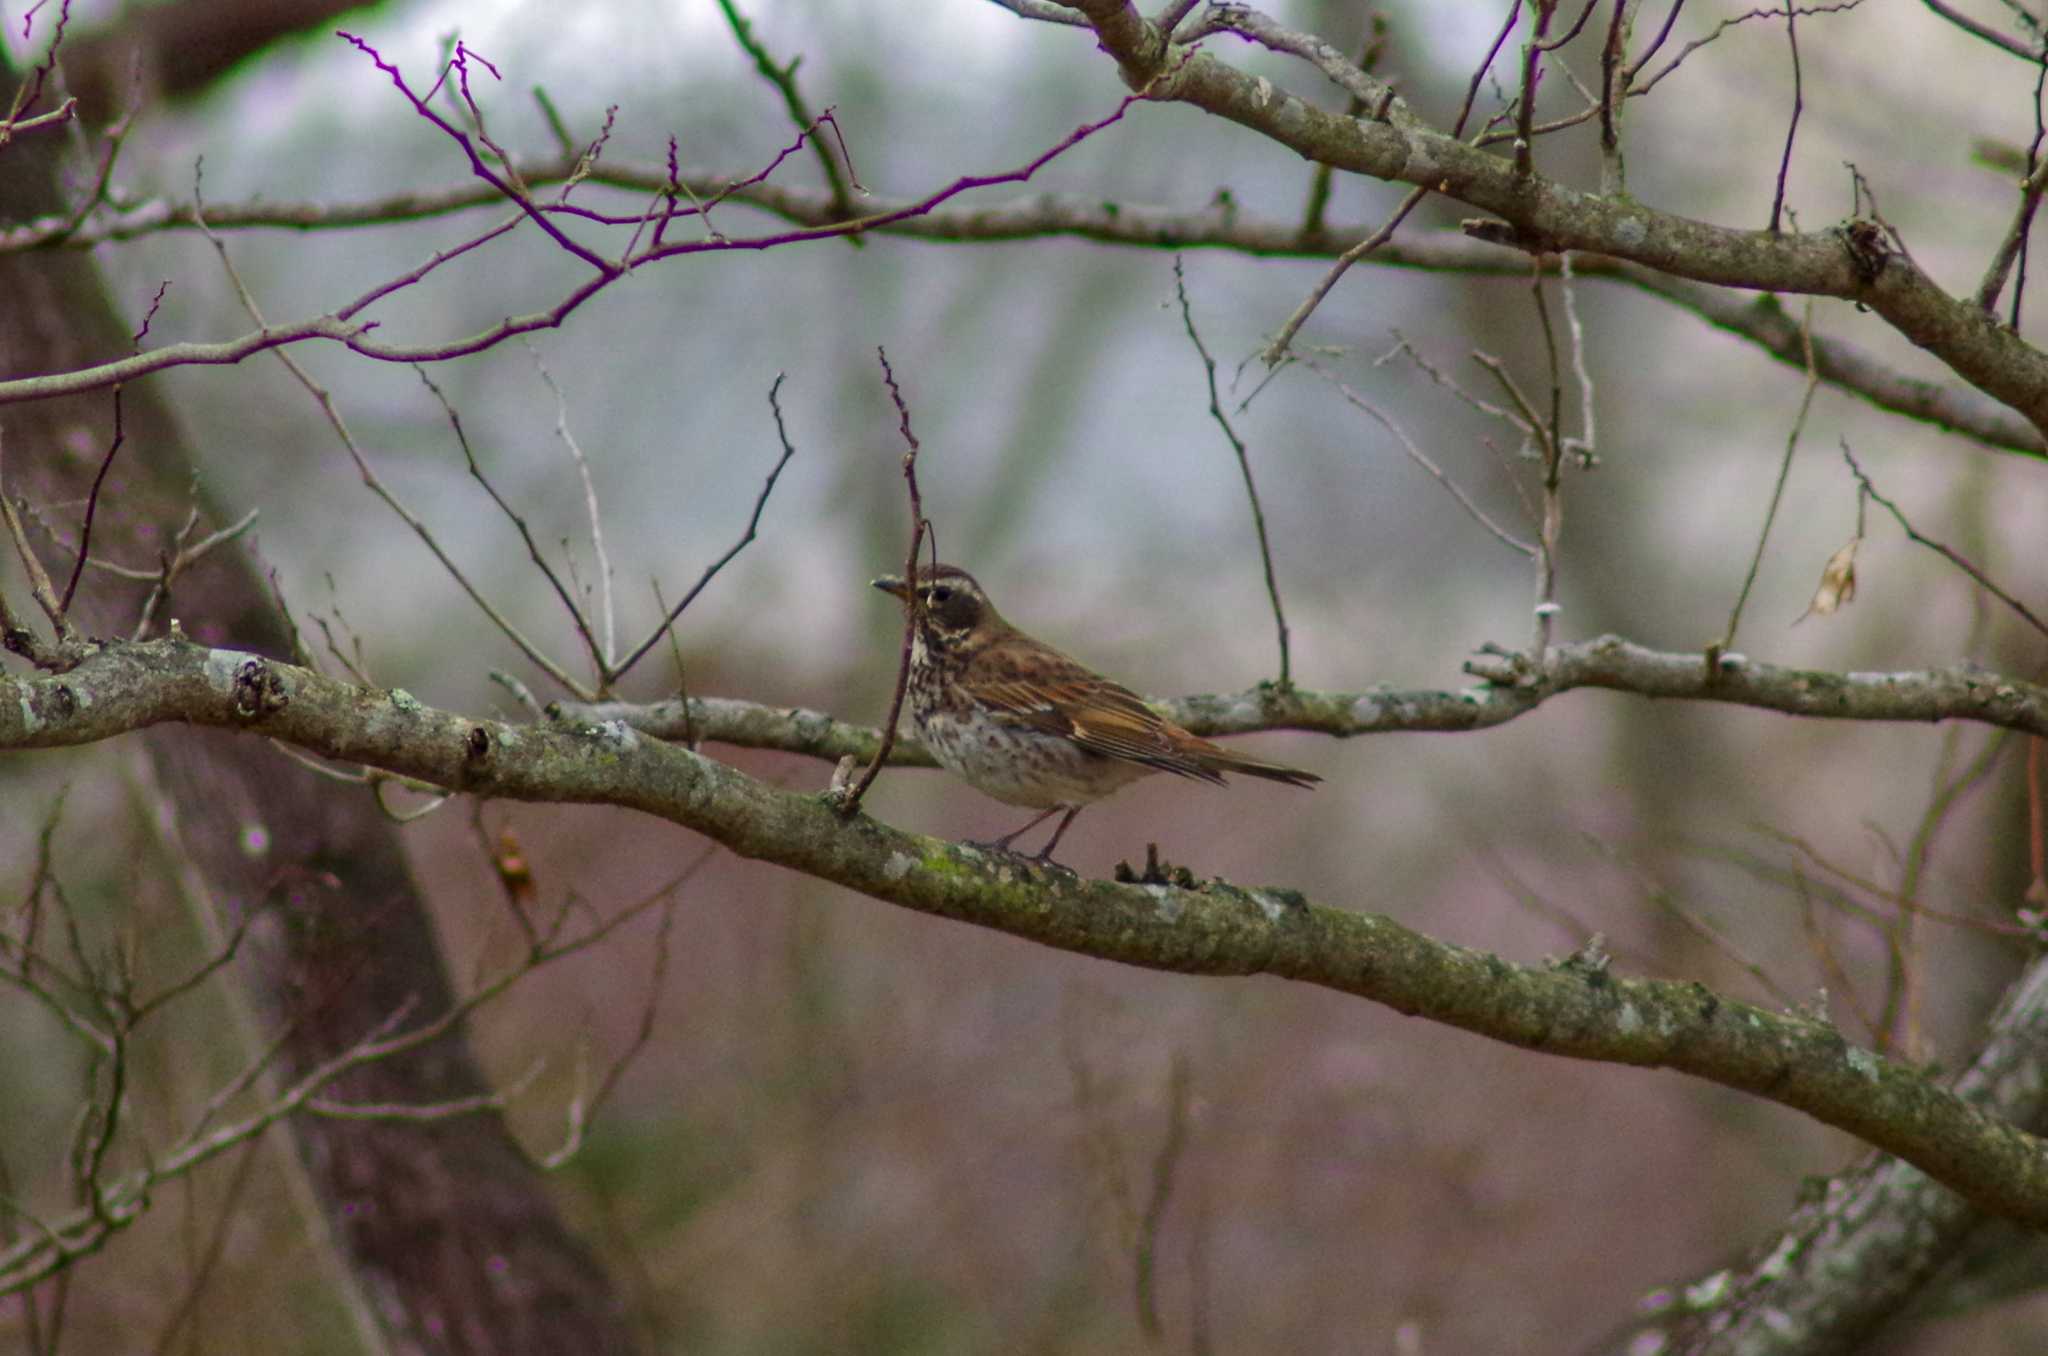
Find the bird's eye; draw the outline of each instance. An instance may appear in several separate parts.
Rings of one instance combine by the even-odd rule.
[[[929,589],[928,598],[933,603],[942,604],[950,600],[954,592],[949,586],[939,585],[934,585]]]

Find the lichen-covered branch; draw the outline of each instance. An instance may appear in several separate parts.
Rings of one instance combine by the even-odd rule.
[[[1763,1240],[1744,1262],[1692,1285],[1666,1292],[1652,1309],[1606,1343],[1606,1350],[1680,1353],[1737,1350],[1757,1356],[1851,1348],[1926,1288],[1985,1223],[1969,1204],[1909,1163],[1879,1159],[1830,1182],[1826,1191],[1801,1205],[1781,1231]],[[2048,1107],[2048,1087],[2039,1076],[2039,1051],[2048,1034],[2048,960],[2038,958],[2011,991],[1991,1025],[1990,1040],[1953,1089],[1960,1098],[2019,1124],[2039,1124]],[[2010,1253],[2039,1241],[2007,1239]]]
[[[1965,720],[2037,735],[2048,735],[2048,688],[1966,665],[1936,670],[1860,673],[1792,669],[1725,654],[1712,672],[1702,654],[1662,652],[1609,636],[1550,648],[1540,665],[1517,653],[1487,653],[1465,666],[1484,683],[1461,691],[1377,689],[1360,692],[1332,692],[1264,685],[1236,694],[1192,696],[1155,703],[1172,719],[1204,737],[1286,729],[1343,737],[1403,732],[1460,732],[1493,728],[1528,713],[1547,699],[1578,689],[1602,689],[1656,698],[1717,702],[1816,718],[1892,722]],[[595,722],[616,720],[663,739],[693,739],[806,754],[831,761],[850,755],[863,761],[873,756],[879,732],[809,709],[769,706],[733,698],[694,698],[653,703],[556,704],[549,709],[573,720]],[[934,765],[922,748],[899,739],[891,762],[913,766]]]
[[[1678,1070],[1793,1107],[1904,1159],[1990,1213],[2048,1226],[2048,1145],[1905,1066],[1850,1043],[1828,1023],[1731,1002],[1700,985],[1619,977],[1597,951],[1536,968],[1434,940],[1378,915],[1313,905],[1291,890],[1093,882],[889,827],[864,815],[843,821],[824,795],[785,792],[690,750],[645,736],[622,721],[520,726],[429,709],[405,693],[367,690],[247,652],[213,649],[177,639],[109,645],[63,675],[0,678],[0,749],[71,746],[175,721],[242,732],[469,794],[526,801],[607,804],[648,812],[716,840],[740,855],[771,862],[901,906],[1105,959],[1188,974],[1271,975],[1335,989],[1518,1046],[1571,1057]]]

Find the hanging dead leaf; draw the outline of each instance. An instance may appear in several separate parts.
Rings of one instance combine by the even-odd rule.
[[[1795,620],[1794,625],[1812,615],[1830,616],[1854,598],[1856,585],[1855,558],[1861,537],[1852,539],[1830,557],[1823,569],[1820,584],[1807,610]]]

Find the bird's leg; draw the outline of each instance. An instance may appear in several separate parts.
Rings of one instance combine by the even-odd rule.
[[[1051,855],[1058,842],[1080,811],[1080,806],[1069,807],[1050,839],[1033,859],[1051,866],[1060,866]]]
[[[1041,823],[1062,807],[1054,806],[1040,813],[1018,829],[996,839],[985,841],[970,840],[973,846],[1005,852],[1013,852],[1012,844],[1019,837]]]

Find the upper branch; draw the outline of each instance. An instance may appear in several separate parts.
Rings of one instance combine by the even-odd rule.
[[[862,231],[945,241],[996,242],[1069,235],[1102,243],[1162,249],[1221,248],[1259,256],[1335,257],[1354,249],[1367,235],[1362,229],[1329,227],[1307,236],[1297,221],[1258,217],[1245,211],[1181,210],[1092,196],[1045,193],[996,204],[912,212],[913,202],[876,200],[876,217],[856,223]],[[1812,334],[1813,362],[1823,380],[1883,407],[1997,447],[2039,454],[2048,449],[2041,432],[2006,406],[1966,387],[1911,376],[1848,341]],[[1804,371],[1807,358],[1800,324],[1772,295],[1749,299],[1610,256],[1586,255],[1572,259],[1575,276],[1605,278],[1648,292],[1756,344],[1782,362]],[[421,219],[496,204],[499,198],[484,185],[465,185],[432,193],[409,193],[356,203],[323,204],[270,201],[208,205],[205,219],[211,229],[340,229]],[[81,248],[196,225],[194,206],[156,198],[68,229],[65,217],[0,229],[0,253],[47,248]],[[748,180],[751,176],[700,171],[679,178],[699,199],[744,204],[806,226],[826,229],[844,220],[829,191]],[[1471,273],[1526,276],[1527,256],[1480,240],[1444,233],[1384,241],[1369,258],[1376,265]],[[641,193],[663,191],[669,170],[607,163],[588,173],[589,181]],[[520,162],[517,176],[527,184],[557,183],[578,171],[570,157]],[[541,210],[608,218],[581,205],[542,203]]]
[[[1429,127],[1411,114],[1378,120],[1350,118],[1315,106],[1190,45],[1167,46],[1155,29],[1118,0],[1070,0],[1093,21],[1101,46],[1117,60],[1126,83],[1152,101],[1186,103],[1249,128],[1316,162],[1386,180],[1409,183],[1495,214],[1513,226],[1516,242],[1533,251],[1585,250],[1611,255],[1680,277],[1721,286],[1843,298],[1865,305],[1975,386],[2022,414],[2037,429],[2048,433],[2048,357],[1969,302],[1948,295],[1909,258],[1861,234],[1836,231],[1796,236],[1733,229],[1646,208],[1632,201],[1583,193]]]
[[[206,648],[177,639],[109,645],[63,676],[0,679],[0,749],[87,743],[146,726],[179,721],[262,734],[324,755],[474,795],[543,802],[611,804],[651,813],[715,839],[740,855],[772,862],[908,908],[1009,933],[1069,951],[1167,971],[1207,974],[1269,974],[1327,987],[1519,1046],[1577,1058],[1675,1069],[1796,1108],[1909,1161],[1988,1212],[2048,1226],[2048,1145],[1934,1083],[1919,1071],[1852,1044],[1826,1022],[1754,1009],[1693,984],[1615,977],[1597,955],[1537,968],[1436,941],[1379,916],[1311,905],[1291,891],[1088,882],[1054,872],[1020,871],[1015,860],[897,830],[863,815],[843,822],[825,796],[785,792],[689,750],[642,736],[622,722],[559,728],[524,727],[432,710],[405,694],[370,691],[250,653]]]

